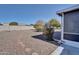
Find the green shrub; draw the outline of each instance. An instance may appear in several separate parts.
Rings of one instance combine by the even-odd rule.
[[[0,27],[1,26],[4,24],[0,23]]]
[[[47,40],[52,41],[53,39],[54,29],[51,25],[47,24],[48,25],[44,27],[43,35],[44,35]]]
[[[43,31],[44,25],[43,21],[39,21],[41,20],[37,21],[35,25],[34,26],[34,27],[38,32]]]
[[[56,19],[53,19],[49,21],[50,25],[58,29],[60,26],[59,20],[58,22]]]
[[[16,22],[12,22],[10,23],[9,24],[9,25],[14,26],[18,25],[18,23]]]

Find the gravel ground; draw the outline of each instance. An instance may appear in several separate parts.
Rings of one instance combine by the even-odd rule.
[[[8,32],[10,31],[0,32],[0,54],[4,55],[2,54],[7,55],[46,55],[51,54],[54,50],[55,52],[55,50],[58,46],[54,44],[53,44],[40,40],[37,38],[31,37],[34,36],[42,34],[41,32],[36,32],[33,30],[28,30],[24,31],[12,31]]]

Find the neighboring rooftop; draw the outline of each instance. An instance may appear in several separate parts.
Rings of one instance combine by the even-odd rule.
[[[76,10],[79,10],[79,4],[68,8],[57,11],[57,14],[61,16],[62,13],[65,13]]]

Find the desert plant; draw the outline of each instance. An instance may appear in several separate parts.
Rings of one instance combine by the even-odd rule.
[[[59,20],[58,22],[56,19],[53,19],[49,21],[50,25],[56,28],[59,28],[60,26]]]
[[[4,24],[0,23],[0,27],[1,26]]]
[[[39,20],[39,22],[38,20],[34,26],[34,28],[38,31],[43,31],[44,26],[44,22],[41,20]]]
[[[52,41],[53,40],[54,28],[55,27],[51,26],[48,22],[46,25],[45,23],[43,34],[46,39],[50,41]]]
[[[34,24],[30,24],[30,26],[34,26]]]
[[[9,25],[14,26],[18,25],[18,23],[16,22],[10,22]]]

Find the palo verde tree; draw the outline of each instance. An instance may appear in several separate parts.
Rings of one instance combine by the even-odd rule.
[[[49,21],[50,25],[51,25],[55,28],[59,28],[60,26],[59,20],[58,22],[56,19],[52,19]]]

